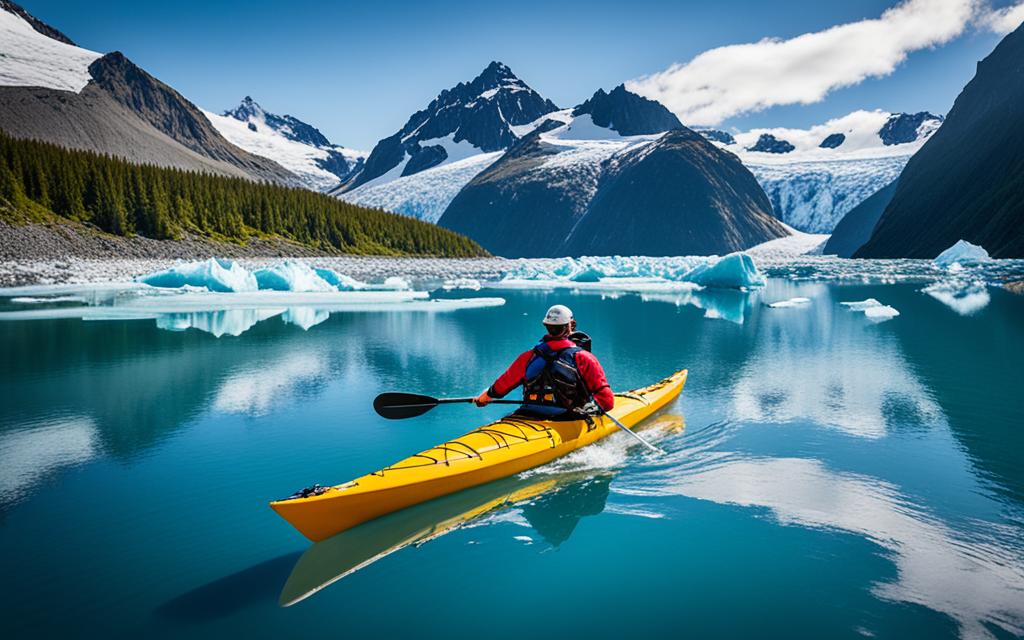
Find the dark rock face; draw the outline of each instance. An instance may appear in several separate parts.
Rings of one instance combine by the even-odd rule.
[[[695,131],[709,140],[729,145],[736,143],[735,138],[729,133],[724,131],[712,129],[697,129]]]
[[[927,112],[920,112],[915,114],[898,113],[891,116],[879,131],[879,135],[885,145],[893,145],[914,142],[918,137],[918,129],[926,120],[937,120],[941,122],[943,118]]]
[[[843,144],[846,138],[845,134],[839,133],[834,133],[827,136],[819,145],[820,148],[827,148],[832,149],[837,148]]]
[[[62,32],[40,20],[31,14],[19,5],[9,0],[0,0],[0,10],[4,10],[19,16],[31,25],[34,30],[52,39],[71,45],[76,44]]]
[[[445,159],[436,150],[424,151],[419,142],[450,136],[455,143],[465,141],[485,152],[495,151],[507,148],[519,138],[511,128],[533,122],[558,108],[555,104],[541,96],[523,82],[504,63],[492,62],[479,76],[469,83],[461,83],[440,93],[425,109],[415,113],[398,133],[382,140],[374,147],[363,168],[340,191],[351,190],[386,173],[398,165],[407,157],[418,172],[434,166]],[[416,157],[422,153],[428,154],[421,158]]]
[[[764,241],[790,235],[773,216],[769,199],[754,177],[735,156],[722,151],[691,130],[679,129],[668,133],[650,147],[631,150],[609,165],[602,177],[600,186],[585,215],[566,240],[563,252],[569,255],[650,255],[654,256],[723,254],[751,247]]]
[[[89,84],[101,88],[117,102],[127,108],[156,129],[195,153],[238,167],[252,176],[283,183],[292,183],[295,176],[273,161],[250,154],[231,144],[219,134],[197,107],[172,88],[153,77],[134,64],[119,52],[113,52],[98,59],[90,65],[89,70],[94,80]]]
[[[655,134],[679,128],[683,126],[676,116],[660,103],[640,96],[625,89],[624,85],[618,85],[609,94],[600,88],[592,97],[574,109],[572,116],[589,114],[596,125],[613,130],[624,136]]]
[[[773,153],[778,154],[789,153],[795,149],[794,145],[784,140],[778,139],[774,136],[766,133],[760,135],[757,141],[752,147],[748,147],[748,151]]]
[[[868,241],[878,221],[891,200],[895,192],[898,181],[893,181],[846,213],[836,226],[824,248],[823,253],[827,255],[837,255],[844,258],[851,258],[856,251]]]
[[[1024,88],[1024,29],[1023,25],[1005,37],[989,56],[979,63],[976,74],[960,94],[942,125],[910,160],[901,175],[893,197],[866,244],[855,253],[855,257],[890,257],[933,258],[961,239],[983,246],[994,258],[1024,258]]]
[[[450,204],[438,224],[470,236],[494,254],[510,257],[542,257],[572,255],[669,255],[727,253],[789,234],[772,215],[770,202],[754,177],[735,156],[723,151],[686,127],[670,131],[655,141],[631,147],[601,163],[581,168],[539,167],[559,151],[541,140],[539,131],[529,135],[469,183]]]

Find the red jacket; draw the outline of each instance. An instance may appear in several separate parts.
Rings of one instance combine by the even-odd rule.
[[[614,407],[614,395],[607,381],[605,373],[596,356],[587,351],[578,351],[575,357],[577,367],[589,392],[593,395],[596,402],[603,410],[608,411]],[[501,398],[523,383],[527,366],[535,354],[532,349],[523,353],[515,359],[511,365],[491,386],[487,394],[493,398]],[[554,350],[560,350],[575,345],[568,339],[547,340],[547,345]]]

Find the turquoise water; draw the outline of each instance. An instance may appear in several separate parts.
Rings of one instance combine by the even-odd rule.
[[[655,635],[677,637],[1012,637],[1024,634],[1024,444],[1020,363],[1024,361],[1024,298],[991,288],[989,304],[965,316],[912,285],[834,285],[772,279],[761,292],[704,292],[699,307],[666,294],[652,296],[516,291],[447,294],[453,297],[502,295],[505,306],[454,311],[335,313],[306,331],[279,316],[255,322],[239,336],[164,330],[150,320],[47,319],[0,322],[0,389],[0,546],[3,556],[2,637],[81,636],[169,636],[522,637]],[[535,472],[430,503],[312,546],[267,507],[267,501],[314,483],[341,483],[502,415],[501,408],[444,407],[412,421],[388,422],[373,415],[369,400],[384,389],[466,396],[478,392],[538,335],[536,318],[555,301],[572,305],[617,390],[646,384],[684,366],[691,370],[686,390],[645,430],[669,455],[654,458],[621,434]],[[900,316],[877,324],[837,303],[873,297],[899,310]],[[761,303],[799,296],[811,298],[809,305],[770,310]],[[339,579],[339,575],[379,555],[377,561]]]

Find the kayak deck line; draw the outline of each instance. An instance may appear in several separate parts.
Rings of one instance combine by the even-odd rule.
[[[309,494],[302,493],[269,503],[274,510],[309,539],[318,541],[377,517],[441,496],[512,475],[544,464],[620,430],[614,419],[632,427],[677,397],[686,381],[687,371],[682,370],[652,385],[624,394],[616,394],[622,399],[610,413],[570,420],[536,420],[514,414],[477,428],[461,436],[409,456],[393,464],[350,481]]]

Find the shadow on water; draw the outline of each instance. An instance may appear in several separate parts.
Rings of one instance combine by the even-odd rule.
[[[158,617],[189,623],[202,623],[225,617],[252,606],[273,602],[278,586],[301,553],[296,552],[282,555],[213,581],[182,594],[160,605],[154,612]]]

